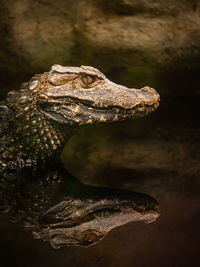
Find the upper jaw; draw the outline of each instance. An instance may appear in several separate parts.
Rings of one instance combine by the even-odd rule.
[[[96,86],[90,89],[80,90],[77,88],[70,85],[55,86],[49,85],[45,92],[38,97],[39,108],[44,112],[51,112],[52,114],[48,116],[58,118],[53,115],[54,109],[61,110],[59,117],[62,116],[61,121],[69,123],[87,124],[88,123],[112,121],[119,121],[135,117],[142,117],[155,110],[159,105],[160,96],[154,89],[147,86],[140,89],[129,88],[113,83],[106,78]]]
[[[54,103],[70,104],[74,103],[78,104],[79,103],[84,105],[102,109],[105,108],[121,108],[125,110],[129,110],[134,108],[139,105],[152,106],[159,103],[160,97],[156,90],[147,86],[140,89],[136,89],[132,88],[132,89],[119,85],[110,82],[110,90],[106,89],[102,86],[97,87],[95,90],[91,91],[89,90],[81,91],[77,89],[76,90],[68,88],[65,88],[65,86],[53,87],[50,86],[44,94],[39,95],[39,101],[46,102],[46,101]]]

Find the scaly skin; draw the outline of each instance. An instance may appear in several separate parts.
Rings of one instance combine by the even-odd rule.
[[[139,90],[135,89],[131,89],[111,82],[98,70],[92,67],[85,66],[77,67],[63,67],[59,65],[53,65],[49,72],[40,75],[36,75],[27,83],[22,84],[20,92],[13,91],[9,92],[6,100],[0,103],[0,115],[1,119],[0,138],[0,166],[1,172],[5,174],[9,171],[28,166],[37,166],[58,158],[69,137],[75,133],[80,126],[94,123],[118,121],[134,118],[146,115],[157,108],[159,104],[159,94],[153,89],[146,86]]]

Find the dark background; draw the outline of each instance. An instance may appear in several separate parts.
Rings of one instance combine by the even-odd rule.
[[[82,0],[78,1],[66,0],[29,0],[1,0],[0,11],[0,95],[3,100],[7,91],[19,88],[20,83],[30,79],[33,74],[48,71],[52,64],[71,65],[91,65],[100,69],[109,78],[115,82],[131,87],[139,88],[146,85],[156,88],[162,97],[159,110],[146,118],[126,122],[87,127],[71,138],[62,156],[67,168],[84,183],[127,189],[149,194],[159,201],[161,208],[161,217],[153,224],[131,223],[112,231],[98,244],[87,249],[70,247],[55,251],[46,243],[33,239],[30,232],[26,232],[21,225],[13,224],[5,216],[1,216],[0,225],[0,248],[1,266],[150,266],[199,266],[200,240],[200,199],[199,195],[200,183],[200,143],[199,110],[200,90],[199,86],[200,54],[200,4],[198,0],[185,1],[181,0],[118,0],[106,1]]]

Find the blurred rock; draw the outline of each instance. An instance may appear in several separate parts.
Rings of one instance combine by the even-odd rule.
[[[175,90],[182,92],[187,91],[192,81],[194,86],[190,90],[195,92],[198,88],[198,74],[200,54],[200,4],[198,0],[189,1],[181,0],[153,0],[115,0],[111,1],[101,0],[57,1],[49,0],[28,1],[22,0],[2,0],[0,8],[0,30],[1,34],[0,43],[0,60],[1,79],[8,88],[10,82],[17,84],[27,79],[35,73],[47,71],[51,65],[57,63],[65,65],[78,65],[82,64],[95,66],[99,68],[111,78],[118,82],[124,83],[129,86],[141,87],[147,84],[157,88],[164,92]]]

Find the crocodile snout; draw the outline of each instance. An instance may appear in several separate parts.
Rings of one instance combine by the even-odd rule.
[[[142,88],[138,90],[137,89],[137,94],[140,99],[144,102],[144,104],[148,105],[152,105],[158,103],[160,99],[160,95],[158,94],[156,90],[148,86],[146,86]]]

